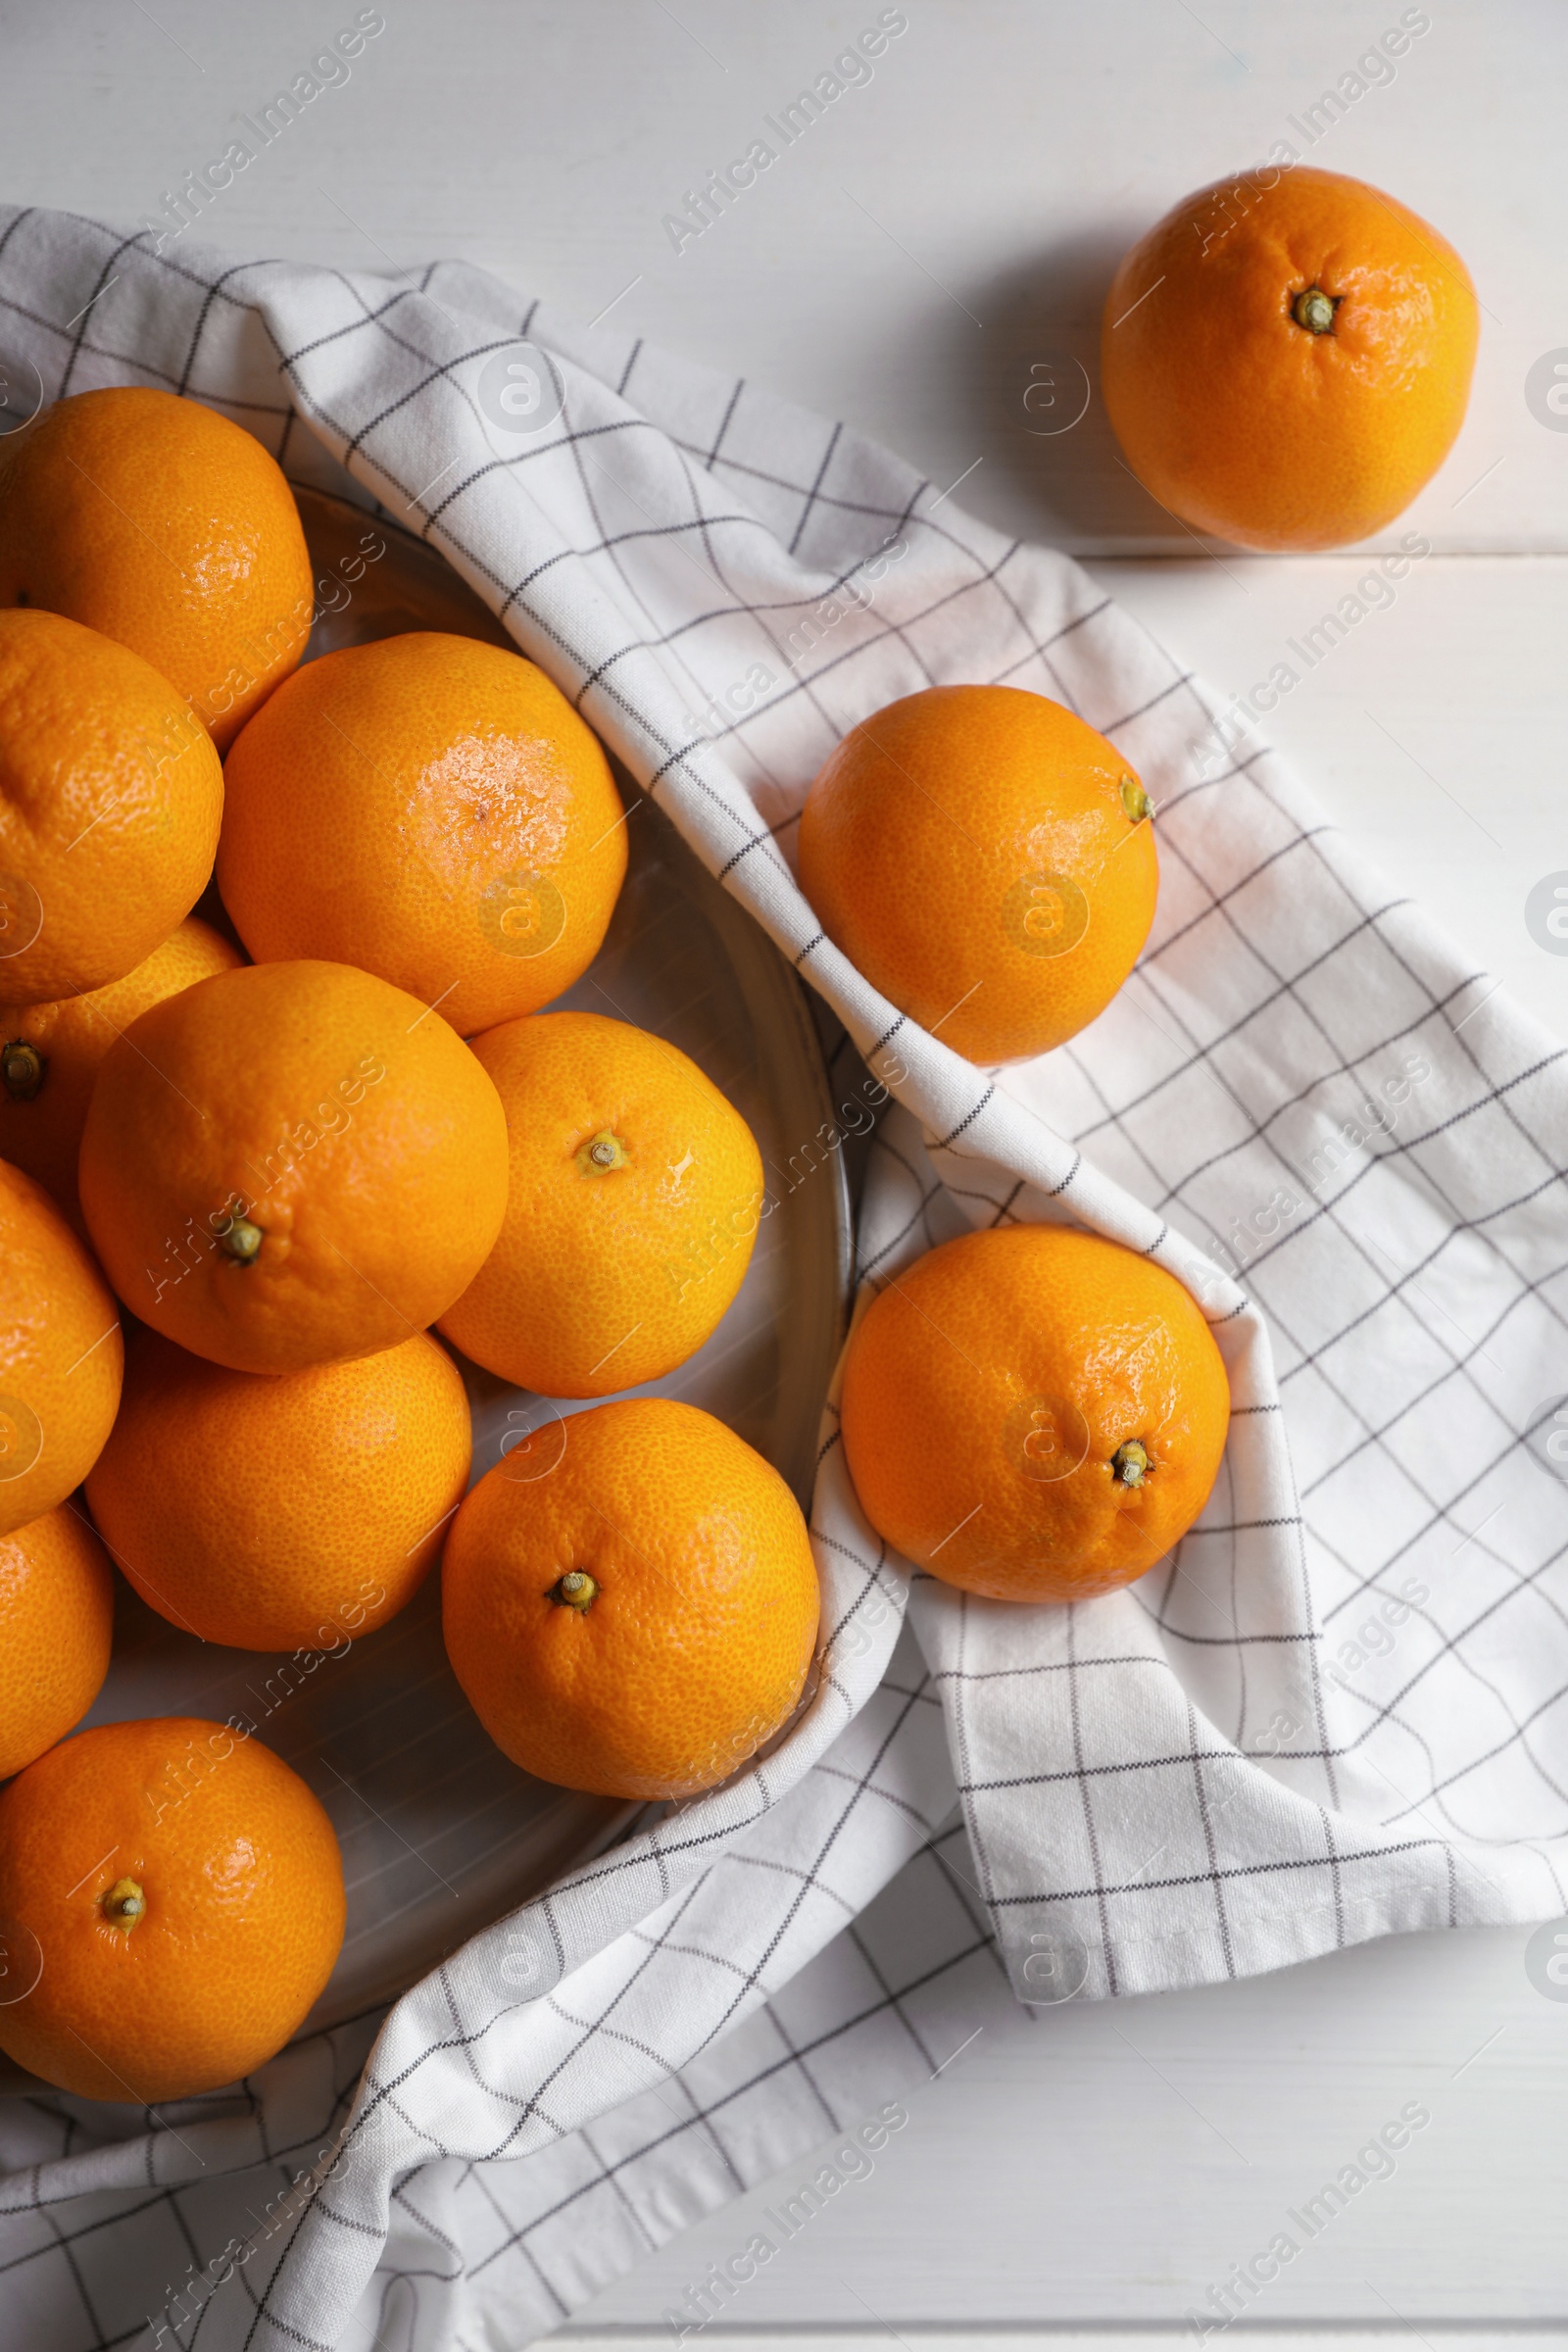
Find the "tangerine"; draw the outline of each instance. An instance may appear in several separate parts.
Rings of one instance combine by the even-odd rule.
[[[1119,1244],[1064,1226],[1029,1224],[972,1233],[939,1246],[883,1288],[855,1329],[847,1355],[840,1412],[846,1459],[864,1511],[878,1533],[917,1567],[956,1588],[1004,1600],[1071,1601],[1105,1592],[1138,1578],[1173,1548],[1202,1509],[1219,1468],[1229,1422],[1229,1386],[1217,1346],[1192,1296],[1171,1274]]]
[[[453,1670],[490,1737],[524,1771],[575,1789],[641,1799],[684,1797],[729,1777],[785,1723],[801,1695],[816,1638],[820,1597],[807,1525],[785,1481],[732,1430],[700,1409],[662,1398],[633,1398],[588,1408],[554,1425],[559,1442],[522,1463],[505,1458],[476,1485],[457,1514],[443,1559],[443,1629]]]
[[[386,1622],[412,1598],[440,1551],[444,1529],[466,1491],[471,1452],[469,1411],[461,1376],[442,1347],[421,1332],[370,1357],[273,1376],[229,1371],[138,1327],[130,1334],[121,1413],[87,1483],[88,1503],[126,1579],[155,1611],[204,1641],[251,1650],[333,1649]]]
[[[495,1247],[469,1287],[439,1321],[452,1344],[505,1380],[546,1396],[597,1396],[659,1377],[684,1362],[710,1335],[741,1287],[762,1208],[762,1166],[755,1141],[742,1117],[692,1060],[662,1040],[621,1021],[570,1011],[520,1017],[472,1040],[472,1051],[497,1087],[507,1114],[511,1162],[507,1212]]]
[[[34,606],[84,623],[142,656],[193,710],[220,751],[304,653],[315,603],[310,557],[288,483],[276,462],[252,434],[200,403],[149,387],[116,385],[58,401],[30,429],[0,445],[0,606]]]
[[[35,1974],[27,1991],[0,2007],[0,2047],[18,2063],[75,2096],[148,2104],[190,2096],[250,2075],[290,2038],[325,1984],[341,1944],[346,1910],[341,1860],[330,1819],[303,1780],[258,1740],[198,1718],[111,1722],[57,1744],[0,1791],[0,1883],[6,1890],[8,1959]]]
[[[1062,707],[1033,692],[994,684],[928,688],[893,703],[854,728],[829,757],[805,802],[799,836],[800,884],[829,938],[898,1009],[976,1062],[993,1063],[1033,1055],[1064,1042],[1102,1011],[1133,966],[1152,920],[1159,876],[1149,801],[1138,778],[1111,744]]]
[[[1107,414],[1134,471],[1159,503],[1195,529],[1257,550],[1322,550],[1369,537],[1400,514],[1444,462],[1464,418],[1478,339],[1478,305],[1465,264],[1439,231],[1393,197],[1346,175],[1296,165],[1267,187],[1221,182],[1182,199],[1123,258],[1106,300],[1102,336],[1102,381]]]
[[[107,1553],[85,1519],[74,1508],[62,1504],[0,1540],[0,1781],[20,1771],[69,1733],[96,1699],[109,1666],[113,1616],[113,1573]]]
[[[107,1438],[121,1397],[122,1344],[117,1306],[87,1251],[43,1190],[19,1170],[0,1160],[0,1535],[8,1535],[60,1505],[87,1474]]]
[[[465,1044],[414,998],[363,970],[318,961],[285,961],[225,970],[149,1007],[105,1054],[88,1110],[78,1166],[82,1212],[109,1279],[138,1316],[180,1346],[238,1371],[281,1373],[386,1349],[428,1325],[467,1288],[499,1233],[507,1198],[507,1122],[493,1083]]]
[[[222,803],[222,770],[212,744],[168,681],[134,651],[51,611],[0,611],[0,999],[24,1005],[78,994],[119,980],[139,964],[189,912],[212,872]]]
[[[625,873],[627,851],[622,808],[601,744],[545,673],[518,654],[461,636],[418,631],[329,654],[298,672],[246,729],[228,759],[224,827],[218,858],[220,890],[243,941],[257,959],[315,956],[360,965],[408,990],[466,1036],[539,1007],[574,982],[599,951]]]

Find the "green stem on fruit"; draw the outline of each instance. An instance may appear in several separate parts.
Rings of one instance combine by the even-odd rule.
[[[1119,795],[1122,807],[1130,822],[1136,825],[1152,815],[1152,805],[1145,789],[1131,773],[1123,773],[1119,780]]]
[[[126,1936],[146,1910],[146,1897],[142,1886],[128,1877],[122,1877],[99,1899],[99,1910],[106,1924]]]
[[[1129,1488],[1139,1488],[1151,1473],[1152,1465],[1146,1448],[1142,1442],[1135,1439],[1126,1442],[1116,1449],[1111,1458],[1110,1467],[1115,1481]]]
[[[1337,302],[1315,284],[1298,294],[1291,306],[1291,318],[1300,326],[1316,336],[1332,331]]]
[[[217,1236],[218,1247],[239,1264],[249,1265],[256,1259],[264,1238],[263,1230],[245,1218],[230,1217]]]
[[[564,1573],[550,1590],[548,1596],[554,1601],[583,1614],[588,1610],[598,1593],[599,1589],[593,1577],[584,1571],[574,1570]]]
[[[598,1132],[583,1145],[575,1155],[575,1163],[580,1172],[590,1176],[606,1174],[625,1164],[629,1156],[624,1144],[612,1131],[606,1129]]]
[[[20,1102],[31,1101],[38,1093],[43,1083],[47,1068],[46,1058],[26,1040],[13,1039],[0,1048],[0,1079],[10,1100]]]

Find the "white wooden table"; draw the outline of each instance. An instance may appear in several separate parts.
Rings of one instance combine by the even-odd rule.
[[[1245,690],[1365,568],[1353,555],[1296,561],[1204,557],[1121,471],[1096,401],[1070,433],[1043,437],[1023,403],[1032,365],[1063,347],[1092,365],[1100,297],[1120,248],[1182,191],[1307,139],[1298,125],[1403,13],[1401,0],[1317,0],[1311,11],[1232,0],[906,0],[906,31],[736,208],[677,254],[661,220],[880,12],[867,0],[384,0],[386,30],[208,213],[204,233],[223,245],[383,269],[458,254],[544,294],[830,410],[891,442],[994,521],[1072,547],[1164,640],[1223,690]],[[1568,2346],[1568,2010],[1526,1981],[1523,1934],[1490,1933],[1394,1941],[1229,1989],[1024,2014],[990,2030],[912,2103],[909,2128],[731,2305],[724,2330],[750,2343],[1000,2336],[1112,2347],[1192,2339],[1181,2315],[1408,2099],[1427,2102],[1433,2126],[1277,2282],[1231,2341],[1495,2343],[1515,2332]],[[1568,863],[1568,438],[1531,413],[1526,375],[1567,342],[1567,11],[1560,0],[1429,0],[1427,30],[1314,141],[1310,160],[1380,182],[1439,223],[1468,258],[1486,308],[1475,400],[1452,459],[1407,519],[1434,553],[1284,704],[1271,724],[1337,815],[1561,1036],[1568,1036],[1568,959],[1537,945],[1523,920],[1531,886]],[[78,0],[50,9],[0,0],[0,140],[5,194],[137,221],[353,18],[352,0]],[[746,2216],[790,2178],[685,2236],[602,2297],[567,2334],[583,2342],[669,2341],[661,2312],[749,2235]]]

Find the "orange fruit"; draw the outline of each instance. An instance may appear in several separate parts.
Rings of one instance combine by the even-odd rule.
[[[341,1859],[330,1820],[303,1780],[258,1740],[203,1719],[174,1717],[99,1725],[54,1747],[0,1791],[0,1885],[5,1888],[7,1961],[31,1987],[0,2008],[0,2047],[19,2064],[77,2096],[147,2104],[193,2095],[249,2075],[288,2041],[326,1983],[342,1941],[345,1908]]]
[[[92,1467],[115,1420],[121,1390],[123,1347],[116,1304],[87,1252],[51,1200],[31,1179],[0,1160],[0,1536],[9,1534],[60,1505]]]
[[[105,1054],[88,1110],[78,1168],[82,1213],[109,1279],[135,1314],[180,1346],[237,1370],[280,1373],[386,1349],[435,1320],[468,1286],[499,1233],[507,1193],[506,1120],[491,1079],[450,1028],[389,983],[347,966],[301,960],[223,971],[149,1007]]]
[[[110,387],[64,399],[0,449],[0,606],[36,606],[88,625],[145,658],[193,709],[220,751],[304,652],[315,605],[310,558],[288,483],[274,460],[250,433],[197,402],[146,387]]]
[[[316,956],[364,966],[433,1005],[465,1036],[539,1007],[573,983],[599,950],[624,875],[627,851],[621,804],[599,741],[544,672],[515,653],[455,635],[419,631],[333,653],[299,671],[246,729],[228,760],[226,814],[217,869],[224,903],[248,950],[258,960]]]
[[[79,1513],[63,1504],[0,1540],[0,1781],[18,1772],[62,1739],[90,1707],[101,1687],[110,1661],[113,1608],[113,1574],[105,1549]]]
[[[153,1609],[204,1641],[253,1650],[331,1649],[387,1622],[414,1595],[439,1552],[447,1522],[466,1491],[471,1455],[469,1411],[461,1376],[441,1346],[421,1332],[371,1357],[273,1377],[233,1371],[178,1348],[139,1327],[130,1334],[121,1413],[86,1485],[92,1514],[128,1581]]]
[[[453,1345],[509,1382],[547,1396],[592,1397],[655,1379],[685,1361],[712,1332],[741,1286],[761,1212],[763,1167],[747,1123],[692,1060],[663,1041],[621,1021],[569,1010],[510,1021],[472,1041],[472,1051],[496,1085],[507,1114],[511,1167],[508,1206],[499,1239],[468,1289],[439,1321]]]
[[[956,685],[927,689],[891,704],[852,730],[829,757],[804,805],[799,837],[799,880],[828,937],[899,1009],[977,1063],[1032,1056],[1064,1042],[1101,1012],[1131,970],[1152,921],[1159,873],[1147,797],[1136,775],[1107,740],[1049,698],[1004,685]]]
[[[728,1778],[786,1721],[801,1694],[816,1638],[820,1598],[807,1526],[785,1481],[742,1440],[710,1414],[672,1400],[638,1397],[594,1407],[554,1424],[555,1443],[502,1461],[476,1485],[457,1514],[443,1559],[443,1623],[448,1654],[461,1685],[491,1738],[522,1770],[571,1788],[648,1800],[688,1795]]]
[[[1478,337],[1478,306],[1466,266],[1439,231],[1394,198],[1347,176],[1298,165],[1263,188],[1255,175],[1199,190],[1172,209],[1123,258],[1106,300],[1102,336],[1102,382],[1107,414],[1133,469],[1157,501],[1194,528],[1255,550],[1320,550],[1366,538],[1398,515],[1444,462],[1464,417]]]
[[[100,988],[133,970],[190,910],[212,872],[222,803],[222,772],[214,748],[166,679],[136,654],[76,622],[46,612],[0,611],[0,997],[6,1004],[33,1004]]]
[[[845,1455],[862,1506],[875,1529],[909,1561],[952,1586],[1002,1600],[1068,1602],[1108,1592],[1146,1573],[1180,1540],[1209,1496],[1229,1426],[1229,1389],[1219,1350],[1191,1294],[1170,1274],[1118,1244],[1063,1226],[1023,1225],[969,1234],[936,1248],[882,1290],[855,1330],[847,1356],[841,1409]]]
[[[81,995],[12,1009],[0,1021],[7,1034],[0,1042],[0,1154],[38,1181],[74,1225],[79,1225],[76,1177],[80,1137],[97,1069],[110,1045],[144,1009],[202,978],[236,965],[243,959],[223,937],[191,915],[123,978]]]

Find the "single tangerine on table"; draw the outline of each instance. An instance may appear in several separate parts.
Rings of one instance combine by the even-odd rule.
[[[122,1390],[122,1345],[118,1309],[91,1257],[45,1192],[21,1171],[0,1160],[0,1535],[8,1534],[62,1504],[95,1462],[115,1418]]]
[[[211,875],[222,805],[222,771],[212,743],[165,677],[134,651],[51,611],[0,611],[0,1001],[24,1005],[78,994],[119,980],[142,962],[188,913]]]
[[[7,1034],[0,1044],[0,1154],[38,1181],[78,1230],[82,1231],[77,1194],[77,1164],[81,1135],[97,1069],[112,1043],[144,1009],[201,979],[237,965],[244,959],[221,934],[190,915],[122,979],[70,998],[14,1008],[0,1015]]]
[[[193,2095],[249,2075],[289,2040],[325,1984],[341,1945],[346,1908],[341,1859],[330,1820],[304,1781],[260,1741],[199,1718],[170,1718],[103,1724],[60,1743],[0,1790],[0,1886],[5,1887],[7,1963],[33,1977],[24,1994],[0,2006],[0,2047],[20,2065],[77,2096],[147,2104]]]
[[[439,1320],[443,1333],[467,1355],[510,1382],[541,1394],[572,1398],[604,1395],[659,1377],[684,1362],[712,1332],[741,1286],[762,1210],[762,1166],[755,1140],[742,1117],[693,1061],[665,1042],[624,1022],[577,1011],[525,1016],[474,1038],[471,1049],[496,1085],[507,1113],[511,1166],[508,1205],[499,1239],[466,1292]]]
[[[552,1444],[522,1461],[505,1458],[474,1487],[455,1519],[443,1560],[443,1624],[449,1659],[466,1696],[495,1743],[526,1772],[572,1788],[648,1800],[691,1795],[736,1772],[787,1720],[802,1691],[817,1635],[820,1599],[809,1538],[798,1503],[780,1476],[734,1432],[706,1412],[668,1399],[635,1398],[595,1406],[555,1423]]]
[[[969,1058],[989,1064],[1030,1056],[1063,1043],[1102,1011],[1133,966],[1152,921],[1159,875],[1149,800],[1132,768],[1102,736],[1045,696],[1005,686],[960,685],[929,688],[889,705],[850,731],[820,769],[802,812],[799,842],[800,884],[829,938],[893,1004]]]
[[[65,1737],[94,1702],[110,1661],[113,1609],[113,1574],[106,1550],[80,1512],[64,1504],[0,1539],[0,1781],[18,1772]]]
[[[466,1036],[544,1005],[578,978],[600,948],[626,870],[623,808],[599,740],[543,671],[515,652],[447,633],[413,632],[323,656],[287,682],[245,730],[229,756],[218,876],[224,903],[250,953],[259,959],[318,956],[359,965],[410,991]]]
[[[1394,198],[1346,175],[1296,165],[1265,188],[1255,175],[1199,190],[1172,209],[1123,258],[1106,300],[1102,336],[1102,382],[1107,413],[1134,471],[1156,499],[1192,528],[1257,550],[1322,550],[1369,537],[1397,515],[1443,464],[1464,418],[1478,339],[1478,305],[1465,264],[1438,230]]]
[[[130,1332],[121,1413],[86,1485],[89,1506],[124,1576],[151,1608],[201,1640],[253,1650],[326,1648],[376,1630],[412,1599],[440,1551],[445,1528],[466,1486],[471,1454],[470,1416],[461,1375],[440,1344],[421,1332],[372,1356],[272,1376],[233,1371],[180,1349],[150,1330]]]
[[[1071,1601],[1109,1592],[1143,1575],[1173,1547],[1203,1508],[1219,1468],[1229,1422],[1229,1386],[1219,1350],[1195,1299],[1174,1276],[1119,1244],[1064,1226],[1030,1224],[972,1233],[940,1246],[887,1284],[856,1326],[846,1360],[841,1414],[846,1460],[870,1524],[914,1565],[957,1588],[1006,1601]]]
[[[319,961],[285,961],[225,970],[151,1006],[105,1054],[90,1102],[78,1165],[82,1212],[105,1271],[131,1310],[177,1345],[240,1371],[282,1373],[389,1348],[433,1321],[467,1288],[500,1232],[508,1184],[506,1119],[493,1083],[466,1045],[420,1002],[365,971]]]
[[[277,463],[249,432],[199,403],[149,387],[123,386],[84,392],[54,404],[32,428],[0,445],[0,606],[39,607],[86,624],[144,658],[191,707],[220,751],[301,657],[309,634],[314,602],[311,563],[293,497]]]

